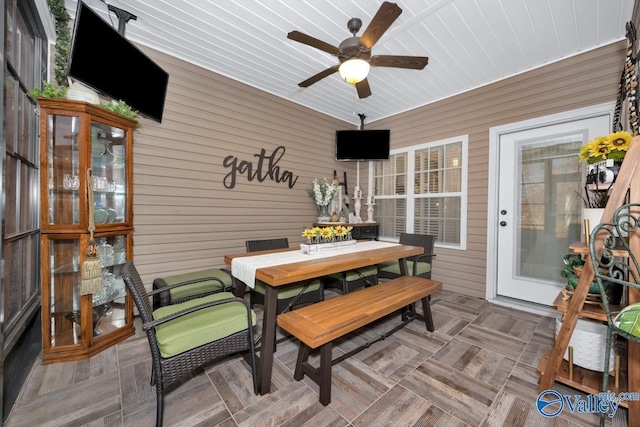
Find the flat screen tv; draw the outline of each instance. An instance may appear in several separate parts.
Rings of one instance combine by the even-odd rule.
[[[68,68],[67,72],[68,76],[115,100],[122,100],[142,115],[158,122],[162,120],[168,80],[168,74],[140,50],[121,35],[88,6],[82,2],[78,2]]]
[[[386,160],[389,158],[390,144],[390,130],[338,130],[336,133],[336,160],[341,161],[357,161]]]

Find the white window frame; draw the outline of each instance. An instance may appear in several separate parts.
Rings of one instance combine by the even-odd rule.
[[[406,153],[407,157],[406,186],[407,195],[394,195],[374,196],[378,199],[399,199],[406,198],[406,233],[414,233],[415,198],[424,198],[424,195],[416,195],[414,191],[413,181],[415,174],[415,152],[427,148],[431,148],[456,143],[462,143],[462,152],[461,191],[453,193],[449,192],[439,193],[431,193],[432,196],[445,197],[459,196],[461,205],[460,218],[460,244],[455,244],[440,242],[436,242],[436,247],[439,247],[458,250],[466,250],[467,244],[467,219],[468,171],[468,134],[439,140],[423,143],[417,145],[390,150],[390,155]],[[368,194],[374,194],[374,162],[369,162]],[[393,241],[397,242],[399,238],[380,236],[380,240],[385,241]]]

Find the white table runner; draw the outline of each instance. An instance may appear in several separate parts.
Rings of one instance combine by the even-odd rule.
[[[256,271],[259,268],[274,266],[329,257],[347,253],[351,253],[394,246],[399,246],[395,243],[375,241],[362,241],[353,246],[326,251],[311,255],[303,254],[298,250],[251,256],[232,258],[231,267],[232,275],[236,278],[244,283],[251,288],[254,288]]]

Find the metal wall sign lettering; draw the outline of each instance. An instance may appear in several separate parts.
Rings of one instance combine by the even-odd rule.
[[[223,179],[223,185],[230,190],[235,187],[238,175],[245,175],[249,182],[256,180],[263,183],[267,178],[278,183],[286,183],[289,188],[293,188],[299,177],[290,171],[281,169],[278,165],[279,161],[284,155],[286,150],[284,146],[279,146],[268,156],[265,149],[261,149],[260,153],[254,155],[258,160],[254,163],[244,160],[239,160],[237,156],[228,155],[223,162],[223,166],[230,169]]]

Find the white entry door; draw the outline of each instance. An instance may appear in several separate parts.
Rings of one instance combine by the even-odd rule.
[[[560,272],[564,266],[562,259],[568,252],[568,245],[581,239],[581,219],[583,175],[584,166],[578,163],[579,148],[595,136],[609,134],[611,119],[609,114],[600,116],[538,127],[499,135],[498,140],[499,159],[498,210],[495,215],[497,219],[497,288],[497,295],[550,306],[566,283]]]

